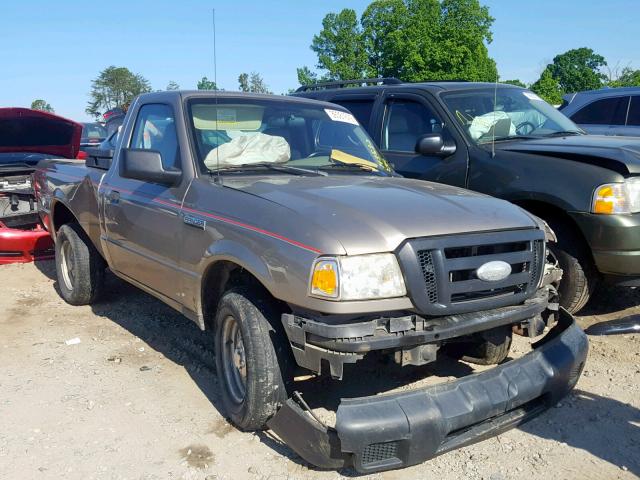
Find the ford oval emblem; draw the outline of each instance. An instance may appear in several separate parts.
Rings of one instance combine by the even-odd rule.
[[[503,261],[490,261],[479,267],[476,272],[478,278],[485,281],[492,282],[500,281],[506,279],[511,274],[512,270],[511,265]]]

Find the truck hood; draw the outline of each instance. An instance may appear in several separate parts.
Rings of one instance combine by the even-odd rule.
[[[22,152],[37,153],[72,158],[76,158],[79,148],[82,126],[76,122],[45,112],[23,108],[0,108],[0,153],[17,153]]]
[[[402,178],[333,175],[327,177],[275,176],[225,178],[224,185],[262,198],[287,208],[326,232],[341,243],[349,255],[395,250],[405,239],[432,236],[511,229],[536,228],[537,224],[524,210],[505,201],[466,190],[441,184]]]
[[[495,147],[500,150],[548,156],[595,165],[615,171],[625,176],[640,174],[640,138],[593,135],[573,135],[569,136],[535,139],[525,139],[517,141],[497,142]]]

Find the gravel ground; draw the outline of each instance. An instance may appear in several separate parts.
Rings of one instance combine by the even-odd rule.
[[[0,312],[0,479],[334,479],[356,476],[354,470],[320,471],[307,464],[269,432],[255,434],[238,432],[222,418],[210,337],[164,304],[110,276],[107,293],[99,303],[90,307],[70,307],[55,293],[54,268],[50,262],[0,267]],[[521,478],[560,479],[628,479],[640,477],[640,335],[592,338],[587,367],[574,392],[553,409],[522,427],[476,445],[446,454],[422,465],[361,478],[392,479],[476,479],[501,480]],[[400,369],[373,359],[362,364],[363,371],[346,373],[348,384],[317,378],[302,385],[315,404],[335,405],[341,396],[365,394],[456,377],[472,370],[467,364],[432,365],[420,368]],[[605,320],[640,314],[640,292],[628,289],[610,289],[599,293],[579,321],[584,327]],[[525,351],[528,341],[519,338],[514,347],[515,357]]]

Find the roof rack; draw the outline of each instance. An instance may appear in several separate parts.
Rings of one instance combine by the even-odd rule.
[[[299,87],[295,92],[303,92],[312,90],[316,90],[332,88],[341,88],[347,85],[359,85],[372,84],[393,85],[402,84],[402,81],[394,77],[386,77],[382,78],[370,78],[350,80],[344,80],[321,82],[316,83]]]

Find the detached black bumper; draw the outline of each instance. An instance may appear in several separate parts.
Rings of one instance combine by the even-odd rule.
[[[334,469],[352,465],[358,472],[367,473],[405,467],[425,461],[448,451],[491,437],[531,419],[553,405],[575,386],[582,371],[588,350],[588,343],[585,335],[566,311],[561,311],[559,323],[542,339],[534,345],[534,350],[525,356],[489,370],[450,382],[408,392],[352,399],[343,399],[338,407],[335,428],[328,428],[316,421],[295,402],[290,399],[269,422],[270,428],[305,460],[319,467]]]

